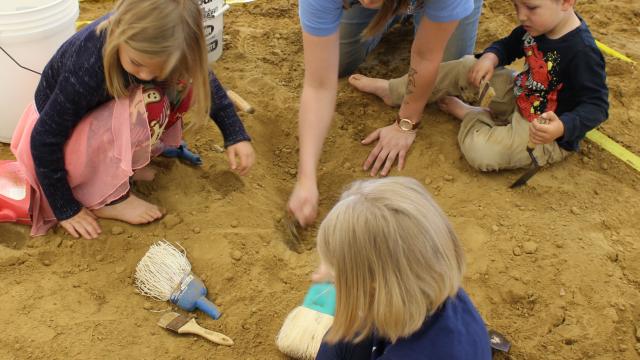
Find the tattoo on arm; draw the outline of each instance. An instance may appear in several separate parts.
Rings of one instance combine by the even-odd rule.
[[[416,82],[415,75],[416,77],[417,71],[413,68],[411,66],[408,72],[408,79],[406,91],[405,96],[411,95],[414,91],[415,90]]]

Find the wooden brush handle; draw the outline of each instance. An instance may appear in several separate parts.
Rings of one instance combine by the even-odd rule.
[[[178,332],[181,333],[186,333],[198,335],[213,342],[221,345],[230,346],[234,344],[233,340],[227,336],[223,334],[209,330],[204,328],[199,325],[193,319],[181,327]]]
[[[245,100],[239,95],[233,91],[231,90],[227,90],[227,95],[228,95],[230,99],[237,108],[247,113],[251,114],[255,112],[254,108]]]

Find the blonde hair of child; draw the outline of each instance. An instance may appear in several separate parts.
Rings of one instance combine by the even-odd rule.
[[[378,335],[393,341],[408,336],[418,330],[423,324],[426,318],[439,308],[447,298],[455,295],[460,287],[464,268],[464,259],[462,247],[446,216],[427,192],[416,180],[405,177],[391,177],[380,179],[354,182],[326,217],[319,228],[317,245],[321,260],[334,272],[337,298],[334,322],[325,339],[330,343],[341,341],[361,341],[375,330]]]
[[[382,3],[375,16],[363,31],[361,35],[365,38],[369,38],[374,36],[382,31],[390,20],[396,15],[408,9],[409,5],[409,0],[384,0]],[[351,7],[349,0],[343,0],[343,7],[347,9]]]
[[[211,98],[208,71],[207,53],[205,43],[201,10],[196,0],[119,0],[114,7],[112,16],[106,21],[99,25],[97,31],[106,31],[107,35],[103,50],[104,68],[107,88],[112,97],[128,96],[127,75],[120,62],[118,49],[121,44],[125,44],[135,51],[148,56],[166,59],[164,72],[160,77],[170,85],[169,91],[175,91],[178,80],[184,80],[191,83],[193,90],[191,106],[198,118],[205,119],[211,105]]]

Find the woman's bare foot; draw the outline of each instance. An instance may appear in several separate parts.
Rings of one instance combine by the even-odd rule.
[[[464,102],[456,97],[450,96],[446,96],[438,100],[437,104],[442,111],[452,115],[461,121],[470,111],[489,111],[479,107],[472,106]]]
[[[149,166],[145,166],[145,167],[135,170],[133,175],[132,178],[134,181],[153,181],[157,172],[157,171]]]
[[[131,224],[142,224],[149,223],[161,218],[163,214],[159,207],[143,200],[132,194],[123,201],[113,205],[109,205],[93,211],[95,215],[101,218],[119,220]]]
[[[377,96],[382,99],[384,103],[390,106],[393,106],[391,96],[389,90],[389,81],[384,79],[368,77],[360,74],[355,74],[348,77],[348,82],[359,91],[372,94]]]

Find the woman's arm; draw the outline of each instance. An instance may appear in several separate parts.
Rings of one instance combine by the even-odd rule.
[[[412,45],[411,53],[410,68],[408,72],[408,80],[406,92],[399,111],[399,117],[409,119],[416,123],[420,122],[424,108],[435,84],[439,68],[447,42],[457,26],[459,21],[443,22],[434,22],[425,17],[423,17]]]
[[[299,112],[299,157],[298,178],[293,192],[289,201],[289,209],[303,226],[312,223],[315,219],[317,211],[318,196],[316,174],[316,168],[321,154],[323,143],[329,129],[335,108],[338,78],[339,44],[339,36],[337,31],[329,36],[315,36],[303,32],[305,74]]]
[[[398,114],[399,118],[408,119],[417,124],[421,121],[422,113],[436,81],[438,70],[447,42],[457,26],[458,21],[440,22],[434,22],[423,16],[412,46],[411,53],[410,68],[408,72],[408,82],[406,92]],[[387,176],[397,157],[400,171],[404,166],[405,158],[408,151],[415,138],[415,133],[401,130],[396,123],[373,131],[362,143],[367,144],[374,142],[377,138],[378,142],[364,163],[364,170],[371,168],[371,176],[377,175],[379,171],[382,176]]]

